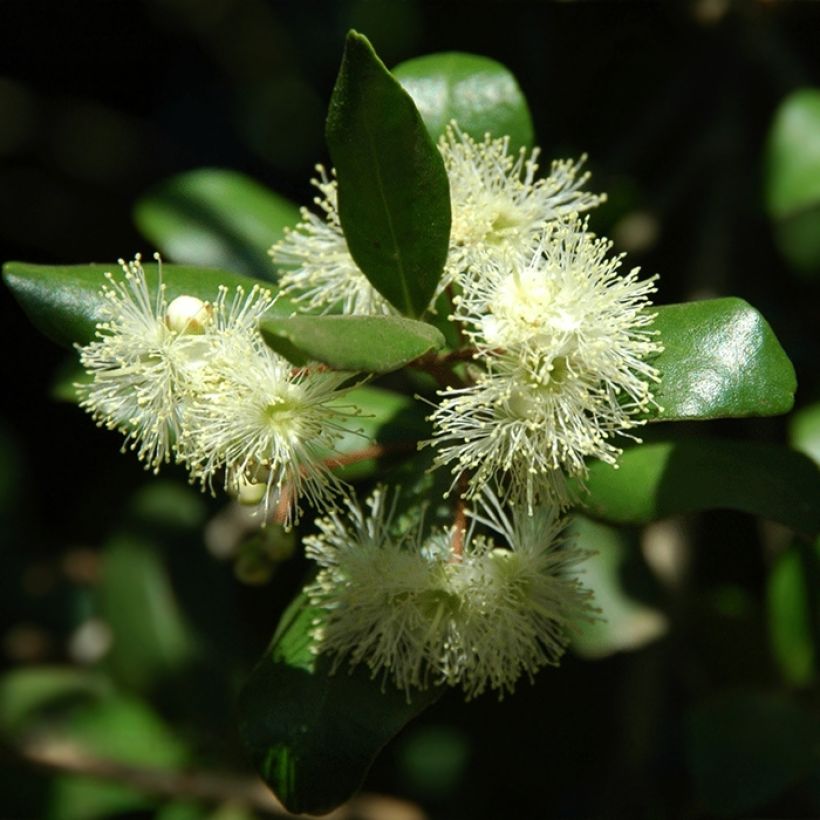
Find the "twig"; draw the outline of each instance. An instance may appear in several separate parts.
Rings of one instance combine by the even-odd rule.
[[[417,441],[401,441],[392,443],[374,444],[349,453],[341,453],[326,459],[325,464],[329,467],[342,467],[368,460],[380,458],[388,455],[417,450]]]
[[[30,738],[17,748],[17,753],[26,761],[43,769],[93,777],[126,785],[140,792],[173,798],[184,797],[211,803],[238,803],[271,816],[292,818],[307,816],[290,814],[259,779],[230,773],[211,771],[170,771],[153,767],[142,767],[92,756],[81,746],[70,741],[47,738]],[[425,815],[417,806],[394,798],[372,794],[362,794],[325,817],[330,820],[425,820]]]

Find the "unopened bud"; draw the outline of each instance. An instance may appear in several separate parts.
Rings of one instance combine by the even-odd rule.
[[[181,334],[189,334],[193,335],[202,334],[212,319],[213,313],[213,307],[199,298],[187,295],[182,295],[171,301],[166,310],[165,319],[166,325],[171,331]]]

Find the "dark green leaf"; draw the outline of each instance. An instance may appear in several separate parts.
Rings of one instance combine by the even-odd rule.
[[[310,359],[325,363],[336,369],[377,373],[384,373],[397,369],[428,352],[441,348],[444,344],[444,337],[436,328],[426,323],[400,317],[350,316],[295,316],[286,318],[266,318],[261,324],[262,333],[270,346],[287,356],[287,349],[280,348],[281,339],[298,349]]]
[[[433,54],[409,60],[395,67],[392,73],[412,97],[432,137],[437,140],[443,133],[450,120],[455,119],[462,131],[481,141],[488,132],[495,137],[509,136],[513,149],[533,143],[533,125],[528,105],[514,76],[505,66],[486,57],[461,52],[446,52]]]
[[[723,816],[743,816],[774,799],[809,773],[818,764],[817,750],[820,739],[820,726],[815,715],[778,695],[753,692],[731,692],[713,698],[697,706],[690,714],[686,729],[687,752],[697,798],[713,813]]]
[[[347,38],[344,56],[330,104],[326,129],[327,144],[338,176],[338,210],[350,252],[373,286],[404,314],[417,317],[426,310],[435,291],[447,257],[451,216],[448,180],[443,161],[409,95],[385,68],[364,36],[352,31]]]
[[[219,267],[250,276],[271,278],[275,270],[267,250],[283,236],[284,228],[299,222],[299,212],[296,206],[243,174],[226,169],[204,168],[183,173],[161,183],[137,202],[134,214],[139,230],[171,261],[198,266]]]
[[[582,504],[592,516],[623,524],[641,524],[675,514],[704,509],[724,508],[737,510],[779,522],[809,536],[820,532],[820,471],[807,457],[783,447],[749,442],[701,439],[683,439],[635,446],[626,450],[619,460],[618,470],[602,462],[591,463],[587,485],[589,492],[581,495]]]
[[[796,380],[792,365],[765,319],[745,301],[734,297],[658,307],[654,328],[659,331],[664,350],[653,362],[661,374],[661,382],[655,392],[655,397],[662,410],[653,412],[651,419],[656,421],[775,415],[788,412],[793,404]]]
[[[319,613],[297,598],[282,618],[271,645],[247,682],[239,701],[239,726],[242,737],[260,774],[290,811],[322,814],[343,803],[357,790],[377,753],[406,723],[434,702],[440,694],[438,690],[414,693],[412,702],[408,704],[405,694],[386,682],[383,692],[365,670],[357,668],[350,675],[345,668],[330,676],[326,661],[313,654],[310,632]]]
[[[820,89],[806,88],[792,93],[782,102],[775,115],[769,134],[766,161],[766,200],[769,213],[775,223],[775,235],[782,252],[797,271],[820,273],[820,175]]]
[[[178,605],[165,567],[157,550],[144,541],[128,536],[121,536],[111,541],[104,552],[102,580],[98,590],[100,615],[111,628],[113,643],[104,661],[114,679],[134,690],[148,690],[166,680],[192,663],[199,651],[193,633]]]
[[[122,277],[116,265],[99,265],[47,266],[8,261],[3,268],[4,280],[34,325],[48,337],[60,344],[87,343],[93,339],[96,325],[102,318],[102,309],[105,302],[100,290],[106,282],[104,274],[107,270]],[[162,265],[163,277],[169,300],[183,294],[193,295],[205,300],[215,300],[220,284],[230,288],[241,286],[248,292],[256,284],[268,286],[261,281],[215,269],[175,265]],[[157,280],[157,264],[144,264],[149,290],[155,291]],[[271,312],[289,314],[293,307],[280,297]]]

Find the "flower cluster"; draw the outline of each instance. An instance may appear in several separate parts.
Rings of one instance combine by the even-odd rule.
[[[489,515],[475,517],[495,531],[504,546],[498,546],[496,538],[468,533],[459,556],[452,555],[453,530],[436,530],[422,538],[420,527],[397,532],[394,524],[395,498],[391,506],[386,489],[379,487],[367,501],[368,514],[349,499],[346,514],[334,513],[317,521],[319,534],[305,538],[306,552],[322,569],[306,591],[312,605],[324,611],[315,628],[316,646],[335,655],[335,663],[366,664],[375,675],[381,673],[410,695],[412,689],[441,684],[460,685],[469,700],[490,688],[502,694],[513,691],[516,682],[523,674],[531,678],[544,665],[557,664],[578,621],[595,617],[589,594],[569,572],[584,557],[582,551],[558,538],[564,525],[552,509],[541,507],[534,517],[515,513],[508,518],[492,496],[487,496]]]
[[[305,591],[320,615],[314,629],[315,651],[332,655],[334,666],[364,664],[405,691],[443,684],[461,686],[469,699],[491,688],[503,696],[520,678],[559,661],[576,622],[594,617],[589,595],[571,572],[584,554],[562,537],[562,513],[573,504],[591,458],[617,464],[619,437],[631,437],[654,404],[652,388],[659,376],[650,359],[661,349],[651,327],[654,278],[640,280],[638,269],[624,273],[609,241],[593,234],[584,213],[604,199],[586,191],[582,162],[554,161],[545,177],[538,176],[538,150],[511,153],[508,138],[475,140],[452,123],[438,144],[450,185],[452,225],[447,259],[435,301],[445,292],[462,347],[435,364],[440,387],[430,415],[433,465],[452,471],[453,523],[427,532],[419,509],[406,511],[403,526],[385,488],[376,489],[362,509],[333,472],[335,449],[355,408],[340,402],[351,375],[319,366],[297,368],[268,348],[257,327],[273,300],[266,290],[220,292],[212,304],[183,294],[169,303],[161,280],[152,298],[139,258],[124,267],[124,281],[110,277],[104,292],[108,312],[95,341],[79,350],[91,382],[80,388],[83,404],[102,425],[122,431],[126,443],[153,470],[172,458],[186,465],[193,479],[212,491],[215,481],[239,495],[274,498],[285,525],[298,519],[300,498],[324,513],[304,544],[319,573]],[[398,312],[371,284],[350,255],[338,215],[336,180],[320,168],[317,180],[319,216],[303,208],[301,223],[270,250],[275,262],[286,268],[280,287],[309,311],[386,316]]]
[[[76,386],[83,406],[102,425],[125,434],[125,447],[130,448],[154,471],[172,458],[187,465],[192,479],[212,489],[216,476],[221,476],[225,489],[235,492],[255,486],[267,506],[273,490],[278,492],[281,521],[289,526],[300,514],[299,498],[306,497],[313,506],[323,506],[344,487],[331,471],[335,441],[346,431],[342,422],[354,412],[338,402],[349,375],[308,368],[296,369],[266,346],[258,330],[258,322],[274,301],[268,291],[256,287],[247,294],[239,287],[231,297],[223,286],[212,304],[184,294],[169,302],[160,269],[156,295],[152,298],[139,255],[130,264],[120,260],[125,278],[120,282],[110,273],[104,290],[106,320],[97,325],[96,340],[79,349],[80,360],[91,380]]]

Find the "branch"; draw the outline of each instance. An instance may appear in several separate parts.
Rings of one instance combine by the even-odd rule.
[[[35,738],[26,741],[16,749],[21,758],[37,767],[53,771],[93,777],[122,784],[140,792],[166,797],[191,799],[215,803],[237,803],[274,817],[307,817],[289,813],[260,780],[236,774],[212,771],[170,771],[153,767],[144,767],[96,757],[87,753],[83,747],[70,741],[51,738]],[[325,817],[329,820],[425,820],[425,814],[415,805],[391,797],[372,794],[361,794]]]

